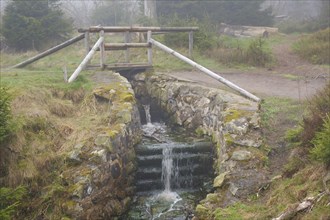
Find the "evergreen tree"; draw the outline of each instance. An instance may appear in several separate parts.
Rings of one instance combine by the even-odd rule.
[[[271,26],[273,23],[273,19],[270,9],[264,10],[260,10],[260,5],[265,0],[251,0],[247,1],[237,0],[228,0],[200,1],[178,0],[163,0],[161,1],[157,1],[157,7],[158,17],[168,20],[170,18],[175,14],[184,19],[190,19],[194,18],[200,20],[207,18],[214,24],[225,23],[232,25],[244,25],[267,26]]]
[[[33,49],[41,50],[44,46],[53,41],[61,41],[67,38],[72,28],[72,26],[69,21],[65,19],[59,5],[59,0],[14,0],[9,3],[5,9],[5,14],[3,18],[3,28],[2,32],[9,46],[17,50],[22,51]]]

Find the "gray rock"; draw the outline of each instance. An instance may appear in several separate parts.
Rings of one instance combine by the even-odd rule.
[[[229,190],[232,194],[233,195],[235,196],[239,188],[237,187],[232,183],[231,183],[229,187]]]
[[[96,137],[94,142],[96,146],[105,147],[107,148],[109,152],[112,152],[113,151],[113,147],[109,136],[104,134],[101,134]]]
[[[248,122],[246,118],[241,118],[239,119],[230,121],[230,122],[225,125],[225,130],[226,128],[227,132],[240,135],[246,134],[248,130],[249,126]]]
[[[258,113],[254,113],[250,120],[250,124],[254,127],[252,128],[259,128],[260,126],[260,117]]]
[[[70,164],[77,165],[81,163],[82,163],[82,158],[80,156],[82,152],[82,149],[84,145],[83,143],[79,143],[75,145],[73,150],[70,152],[69,153],[67,157],[67,160]]]
[[[252,153],[250,151],[242,150],[237,150],[239,151],[234,151],[232,155],[231,160],[242,161],[246,160],[250,160],[252,157]]]
[[[234,140],[233,142],[238,145],[243,146],[252,147],[259,148],[262,144],[262,142],[258,140],[256,141],[248,139],[244,139],[246,140]]]
[[[215,178],[214,180],[213,187],[218,188],[220,188],[223,184],[225,180],[226,176],[229,172],[227,171],[223,173],[222,173]]]

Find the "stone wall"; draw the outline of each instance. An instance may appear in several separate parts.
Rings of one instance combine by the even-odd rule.
[[[123,214],[127,209],[134,194],[133,182],[135,169],[136,170],[134,145],[140,141],[141,135],[141,127],[139,113],[137,108],[133,90],[127,80],[118,74],[112,74],[111,79],[107,84],[100,86],[93,91],[97,101],[96,106],[103,105],[105,110],[98,113],[105,119],[94,129],[97,131],[90,131],[96,134],[92,137],[86,136],[84,142],[82,137],[78,142],[75,142],[71,152],[67,153],[66,161],[68,168],[62,173],[62,179],[68,189],[69,195],[62,203],[63,214],[64,213],[71,218],[78,219],[112,219]]]
[[[218,206],[226,206],[241,199],[245,199],[250,195],[257,192],[260,187],[266,182],[266,178],[264,164],[267,160],[265,153],[262,149],[262,142],[259,125],[259,104],[227,91],[205,87],[189,82],[179,81],[166,75],[138,74],[135,78],[132,83],[134,89],[137,97],[142,100],[146,99],[157,104],[165,113],[171,122],[194,131],[200,135],[208,135],[212,137],[216,147],[217,157],[214,161],[214,166],[217,176],[214,181],[214,193],[210,194],[198,205],[196,210],[198,215],[203,219],[209,218],[213,207]]]

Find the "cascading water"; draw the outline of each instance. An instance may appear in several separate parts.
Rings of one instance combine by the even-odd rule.
[[[144,111],[145,109],[146,122],[147,124],[151,124],[151,118],[150,109],[150,105],[143,105]]]
[[[163,150],[162,169],[162,179],[161,179],[164,185],[164,191],[166,192],[170,192],[171,190],[171,180],[173,163],[172,152],[172,148],[171,148],[167,146]]]
[[[211,143],[187,137],[183,134],[177,134],[174,132],[170,132],[164,123],[151,122],[150,110],[150,106],[146,105],[144,107],[146,115],[146,124],[142,127],[145,139],[136,148],[138,167],[136,178],[137,200],[125,219],[186,219],[189,214],[187,210],[194,210],[195,202],[201,199],[199,190],[209,180],[211,180],[212,170],[212,160],[209,159],[212,154],[212,148]]]

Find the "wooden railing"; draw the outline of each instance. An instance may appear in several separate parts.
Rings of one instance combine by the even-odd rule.
[[[252,94],[208,69],[159,42],[153,39],[152,38],[152,34],[162,34],[174,32],[189,32],[189,58],[192,54],[193,44],[193,32],[199,29],[196,27],[109,27],[93,26],[86,29],[79,29],[77,32],[84,33],[63,43],[27,60],[14,66],[16,68],[23,67],[76,42],[80,40],[84,39],[86,51],[86,56],[68,80],[69,83],[75,80],[81,71],[87,67],[95,52],[100,50],[100,63],[99,67],[103,69],[110,66],[105,63],[106,51],[117,50],[125,50],[125,59],[126,63],[120,63],[122,64],[115,63],[114,67],[118,68],[124,66],[127,68],[138,68],[152,66],[152,47],[153,45],[189,64],[222,83],[244,96],[257,102],[260,102],[260,98]],[[147,54],[148,60],[147,64],[134,64],[130,63],[130,58],[129,49],[132,48],[147,48]],[[124,43],[105,43],[105,33],[124,33]],[[130,34],[135,32],[147,34],[147,41],[143,43],[131,43]],[[90,33],[99,33],[99,38],[92,48],[90,48]]]

